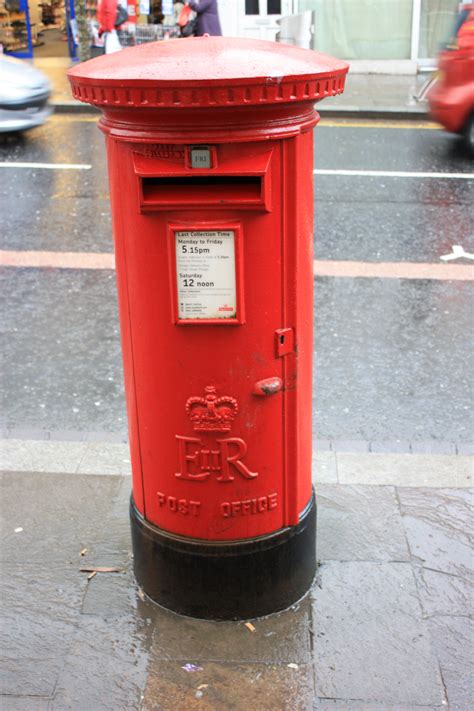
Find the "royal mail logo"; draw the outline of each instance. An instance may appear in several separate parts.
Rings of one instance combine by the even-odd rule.
[[[178,443],[179,471],[175,473],[176,478],[194,481],[205,481],[214,474],[218,482],[234,481],[236,472],[245,479],[255,479],[259,472],[252,472],[243,461],[247,451],[247,444],[243,439],[236,437],[214,438],[212,433],[229,432],[239,409],[237,400],[229,395],[218,396],[214,386],[210,385],[205,388],[205,396],[191,396],[186,403],[186,410],[195,431],[203,433],[202,437],[175,436]]]

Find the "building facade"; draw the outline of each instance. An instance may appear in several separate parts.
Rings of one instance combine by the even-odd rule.
[[[311,10],[314,14],[314,27],[313,48],[348,60],[392,65],[405,63],[419,69],[433,64],[440,47],[449,37],[460,0],[219,0],[219,11],[224,34],[230,36],[240,36],[273,40],[279,29],[278,20],[283,16]]]

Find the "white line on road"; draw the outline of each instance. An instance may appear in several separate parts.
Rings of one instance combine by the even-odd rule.
[[[474,179],[474,173],[452,173],[430,172],[387,171],[357,170],[332,170],[316,169],[312,171],[314,175],[327,175],[357,177],[376,177],[399,178],[419,178],[450,179],[461,179],[470,180]]]
[[[327,175],[357,177],[376,177],[399,178],[422,178],[466,180],[470,180],[474,179],[474,173],[452,173],[430,172],[387,171],[342,170],[316,169],[312,171],[314,175]],[[10,168],[17,169],[21,168],[34,169],[63,170],[90,170],[93,166],[89,164],[70,164],[15,162],[0,162],[0,168]]]
[[[93,166],[89,164],[70,164],[42,163],[20,162],[0,162],[0,168],[11,168],[15,169],[22,168],[37,169],[60,170],[90,170]]]

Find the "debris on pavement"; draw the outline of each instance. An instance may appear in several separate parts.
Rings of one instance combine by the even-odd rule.
[[[186,664],[181,667],[181,668],[187,672],[194,672],[201,671],[204,669],[203,668],[197,665],[190,663],[186,663]]]
[[[17,533],[23,532],[24,529],[22,527],[18,527],[14,529],[14,532]]]
[[[94,571],[89,574],[87,579],[90,580],[96,576],[97,575],[97,571]]]
[[[299,665],[295,663],[288,663],[287,666],[292,669],[296,669],[295,670],[299,669]]]
[[[123,573],[122,568],[109,568],[102,566],[97,566],[90,568],[79,568],[80,573]]]
[[[246,622],[245,625],[251,632],[255,632],[256,630],[256,629],[252,623],[248,622]]]
[[[87,554],[88,550],[87,548],[83,548],[80,552],[79,556],[85,556]]]

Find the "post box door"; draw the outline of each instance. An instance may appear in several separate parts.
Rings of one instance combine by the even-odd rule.
[[[288,469],[287,406],[295,386],[294,330],[285,320],[285,254],[280,203],[280,152],[274,149],[266,174],[268,178],[262,207],[245,206],[245,199],[256,200],[252,182],[227,183],[239,193],[229,196],[230,208],[221,195],[221,206],[207,205],[201,182],[201,203],[195,203],[191,179],[182,195],[183,208],[167,195],[169,210],[162,206],[137,213],[136,204],[143,200],[143,191],[133,183],[133,171],[124,171],[122,178],[122,229],[116,230],[117,248],[123,250],[128,286],[128,304],[131,336],[139,446],[143,480],[144,514],[147,520],[172,533],[201,539],[230,540],[249,538],[276,531],[288,522],[288,477],[296,474]],[[146,184],[148,209],[154,196],[158,202],[163,184]],[[228,146],[226,156],[242,153],[240,146]],[[119,147],[129,161],[131,153]]]

